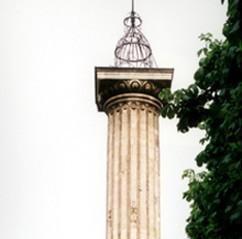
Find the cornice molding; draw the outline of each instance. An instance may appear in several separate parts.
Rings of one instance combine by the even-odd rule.
[[[109,99],[118,95],[131,94],[140,94],[150,96],[157,101],[161,106],[161,102],[159,96],[160,91],[164,88],[168,88],[171,86],[171,82],[173,75],[173,69],[149,68],[116,68],[98,67],[95,69],[96,85],[96,101],[99,111],[105,111],[106,103]]]

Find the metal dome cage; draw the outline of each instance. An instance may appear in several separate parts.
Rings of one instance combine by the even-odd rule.
[[[142,20],[138,14],[133,10],[133,1],[132,3],[132,10],[129,15],[129,16],[125,18],[123,22],[125,27],[125,35],[119,40],[115,49],[115,66],[120,67],[146,67],[148,68],[157,66],[154,58],[152,52],[152,50],[148,41],[141,31]]]

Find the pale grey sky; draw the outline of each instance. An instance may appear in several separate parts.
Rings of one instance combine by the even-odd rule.
[[[105,114],[97,112],[94,99],[94,66],[113,66],[113,52],[116,44],[123,33],[122,20],[130,10],[130,0],[115,1],[51,0],[0,0],[0,212],[0,239],[47,239],[86,238],[90,239],[105,238],[106,163],[107,119]],[[226,8],[220,4],[220,0],[136,0],[136,10],[143,19],[143,31],[150,42],[159,67],[175,67],[173,89],[185,87],[192,82],[192,77],[198,65],[197,52],[202,45],[197,37],[202,33],[210,32],[220,39]],[[162,239],[179,238],[186,238],[184,229],[189,210],[187,203],[182,198],[182,192],[186,190],[187,181],[181,180],[182,170],[195,167],[194,158],[201,148],[198,142],[201,134],[197,129],[188,134],[176,133],[176,121],[160,120],[161,152],[161,191]]]

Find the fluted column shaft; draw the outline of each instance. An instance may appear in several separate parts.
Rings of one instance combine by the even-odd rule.
[[[105,110],[108,116],[108,171],[107,180],[108,184],[107,189],[107,239],[159,239],[160,233],[160,220],[159,169],[159,118],[160,102],[153,97],[145,94],[133,94],[124,94],[113,97],[106,102],[105,106]]]

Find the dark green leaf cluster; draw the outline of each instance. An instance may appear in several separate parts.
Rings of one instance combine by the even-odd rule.
[[[199,68],[194,75],[195,83],[186,89],[179,90],[173,93],[166,89],[159,93],[164,105],[161,113],[163,117],[178,117],[178,130],[182,132],[186,132],[193,127],[197,127],[205,130],[206,136],[201,141],[202,143],[206,142],[205,148],[196,158],[197,166],[206,166],[206,172],[198,174],[191,170],[185,171],[184,176],[189,178],[189,190],[184,193],[184,197],[191,205],[191,212],[186,229],[188,236],[193,239],[242,239],[242,33],[241,0],[228,0],[228,19],[224,26],[225,41],[214,40],[211,34],[203,34],[199,37],[205,42],[205,47],[197,53],[200,57]]]

